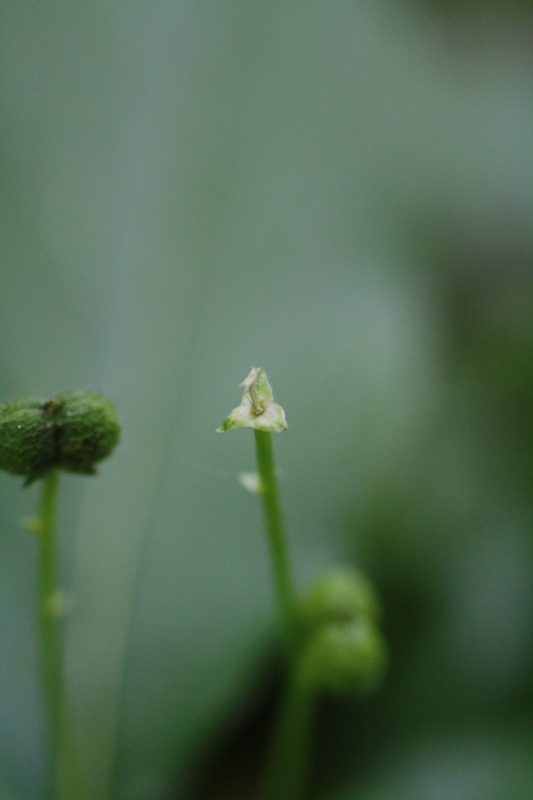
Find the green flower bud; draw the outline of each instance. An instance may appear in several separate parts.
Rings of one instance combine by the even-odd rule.
[[[26,486],[55,468],[88,474],[94,474],[96,464],[111,454],[119,439],[120,425],[114,406],[111,401],[96,392],[74,390],[45,401],[31,397],[14,399],[0,406],[0,468],[14,474],[26,476]]]
[[[328,570],[317,577],[300,600],[298,612],[300,621],[306,632],[331,623],[342,623],[351,622],[361,619],[375,620],[379,615],[380,608],[376,593],[370,581],[360,572],[354,569],[343,567],[336,567]]]
[[[384,640],[376,626],[367,620],[360,620],[355,622],[327,625],[319,629],[308,640],[303,653],[301,665],[303,682],[313,689],[320,689],[334,693],[353,693],[369,691],[377,685],[382,677],[386,666],[386,646]]]

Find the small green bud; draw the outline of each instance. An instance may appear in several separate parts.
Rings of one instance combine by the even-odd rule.
[[[288,428],[283,408],[274,402],[272,390],[263,368],[257,368],[253,367],[248,375],[240,385],[245,388],[240,406],[236,407],[217,430],[217,432],[224,432],[235,427],[252,427],[263,432],[280,432]]]
[[[312,630],[331,623],[340,623],[351,622],[361,619],[375,620],[379,615],[379,602],[375,591],[370,581],[360,572],[354,569],[343,567],[328,569],[314,580],[305,594],[300,598],[298,612],[301,623],[306,631]]]
[[[26,476],[26,486],[55,468],[94,475],[96,464],[111,454],[119,439],[120,425],[113,403],[96,392],[75,390],[66,392],[48,400],[43,400],[31,397],[14,399],[0,406],[0,468],[14,474]]]
[[[34,534],[38,536],[42,535],[43,529],[42,521],[41,517],[27,517],[22,520],[22,526],[30,533]]]
[[[314,689],[320,689],[335,693],[353,693],[369,691],[377,685],[382,677],[386,666],[386,648],[384,640],[377,627],[367,620],[360,620],[355,622],[326,625],[319,629],[307,641],[302,657],[301,667],[303,683]]]

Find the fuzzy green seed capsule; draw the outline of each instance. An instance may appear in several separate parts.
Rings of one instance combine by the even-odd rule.
[[[344,567],[339,567],[327,570],[315,579],[307,591],[299,601],[299,617],[304,630],[311,631],[330,623],[338,623],[351,622],[360,619],[375,620],[379,615],[379,602],[371,582],[359,571]]]
[[[14,399],[0,406],[0,468],[14,474],[26,476],[26,485],[54,469],[60,469],[87,474],[94,474],[96,464],[111,454],[119,439],[120,425],[113,403],[97,392],[72,390],[45,401],[30,397]]]
[[[378,684],[382,677],[386,666],[386,648],[384,640],[376,626],[368,621],[362,620],[356,622],[326,625],[318,630],[308,641],[303,654],[301,667],[303,681],[313,689],[319,689],[338,694],[364,692],[371,690]]]

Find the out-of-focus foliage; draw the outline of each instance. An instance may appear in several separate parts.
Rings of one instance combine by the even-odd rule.
[[[531,512],[531,164],[530,9],[525,3],[265,2],[20,2],[3,2],[0,33],[1,117],[0,401],[20,394],[50,395],[71,387],[95,388],[114,399],[123,423],[123,442],[97,478],[62,478],[60,526],[63,581],[77,602],[65,625],[66,670],[92,800],[148,800],[186,793],[192,763],[205,770],[206,752],[259,706],[272,644],[273,608],[266,550],[255,496],[242,492],[235,473],[254,467],[249,431],[222,438],[214,433],[251,365],[265,366],[290,427],[275,440],[296,574],[303,585],[318,567],[347,560],[365,568],[382,592],[391,666],[382,693],[363,703],[325,702],[320,710],[314,780],[316,794],[330,798],[510,799],[530,797],[532,623]],[[0,798],[40,800],[44,770],[32,620],[35,544],[19,523],[35,509],[35,488],[21,492],[17,478],[0,475]],[[237,756],[228,768],[237,786],[247,768]]]

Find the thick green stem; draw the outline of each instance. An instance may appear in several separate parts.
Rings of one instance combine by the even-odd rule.
[[[54,606],[57,592],[57,562],[55,524],[55,511],[57,488],[57,473],[53,470],[42,479],[39,509],[39,548],[37,594],[37,615],[38,621],[40,674],[44,705],[50,767],[49,788],[48,797],[53,798],[57,797],[58,775],[60,756],[61,730],[63,714],[63,694],[61,654],[56,610]]]
[[[290,661],[294,661],[297,649],[296,608],[296,601],[290,572],[286,542],[280,509],[274,465],[271,438],[271,433],[254,429],[255,437],[257,462],[260,481],[260,491],[265,519],[268,541],[272,562],[277,599],[280,613],[285,632],[286,646]]]
[[[279,716],[277,720],[269,758],[268,769],[262,789],[261,800],[302,800],[305,785],[313,724],[314,694],[309,684],[303,681],[297,663],[291,667]]]

